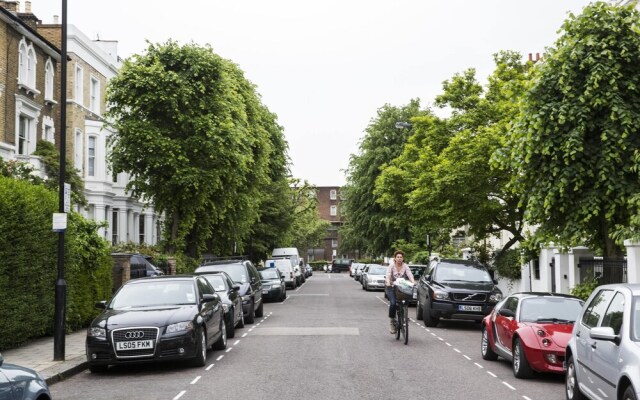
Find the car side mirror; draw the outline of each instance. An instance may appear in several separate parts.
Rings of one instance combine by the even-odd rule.
[[[237,292],[240,290],[240,286],[238,285],[234,285],[232,289]]]
[[[513,318],[515,317],[515,313],[511,310],[507,309],[500,309],[498,312],[499,315],[506,317]]]
[[[217,299],[218,300],[220,299],[219,295],[215,294],[203,294],[202,299],[202,303],[209,302],[213,301]]]
[[[498,283],[498,280],[496,279],[494,279],[492,280],[495,285],[499,284]]]
[[[589,334],[590,338],[598,340],[602,340],[611,341],[618,343],[619,339],[618,335],[615,334],[613,328],[609,327],[596,327],[591,329]]]
[[[106,301],[99,301],[94,304],[95,308],[104,309],[106,309]]]

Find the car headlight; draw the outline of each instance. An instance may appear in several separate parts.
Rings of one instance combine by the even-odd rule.
[[[167,326],[166,331],[166,333],[170,333],[179,332],[181,331],[193,329],[193,325],[191,321],[187,321],[185,322],[181,322],[173,324]]]
[[[228,312],[230,308],[230,305],[225,303],[222,303],[222,306],[224,310],[224,312]]]
[[[496,303],[502,300],[503,296],[502,293],[492,293],[489,298],[489,302],[494,303]]]
[[[433,299],[436,300],[444,300],[448,299],[448,292],[442,291],[434,291],[433,294]]]
[[[87,331],[87,336],[91,337],[100,338],[106,338],[106,329],[98,327],[90,327]]]

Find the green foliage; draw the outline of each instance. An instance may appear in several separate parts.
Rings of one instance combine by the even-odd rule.
[[[571,294],[584,300],[586,300],[591,294],[600,284],[595,277],[590,277],[582,283],[578,284],[573,288],[571,289],[570,294]]]
[[[344,241],[352,246],[351,250],[357,249],[372,254],[386,253],[390,250],[394,240],[401,239],[410,240],[410,235],[408,221],[403,213],[403,202],[387,202],[387,207],[383,208],[379,201],[379,196],[374,191],[376,180],[380,174],[380,168],[394,159],[399,155],[410,134],[410,130],[396,128],[395,123],[399,121],[408,121],[417,116],[427,114],[426,110],[421,112],[418,100],[412,100],[408,105],[401,107],[386,105],[379,109],[376,116],[366,129],[366,136],[361,142],[358,155],[352,155],[348,167],[347,185],[342,189],[343,198],[341,211],[346,219],[349,227],[341,230],[340,234]],[[397,181],[396,186],[402,188],[403,182]]]
[[[420,264],[429,265],[430,261],[430,256],[429,252],[425,251],[419,251],[417,252],[416,252],[411,260],[412,262],[416,264]]]
[[[615,235],[614,229],[630,226],[631,216],[640,213],[636,199],[640,190],[638,175],[640,140],[637,129],[640,124],[640,75],[637,68],[640,63],[640,16],[633,6],[620,6],[598,1],[587,6],[579,16],[571,15],[563,25],[559,39],[536,67],[533,81],[522,102],[521,113],[512,129],[512,135],[503,154],[506,163],[513,172],[511,186],[515,192],[526,194],[521,206],[527,210],[527,220],[533,225],[539,225],[537,233],[546,242],[552,241],[559,246],[587,245],[595,250],[601,249],[606,256],[620,255],[623,235]]]
[[[493,260],[493,264],[494,268],[498,273],[501,278],[505,278],[511,280],[517,280],[521,279],[521,269],[522,271],[520,253],[519,249],[507,249],[509,250],[500,251],[496,254]]]
[[[280,182],[286,178],[288,157],[282,129],[277,123],[276,116],[262,104],[253,84],[246,79],[238,66],[214,53],[210,47],[193,44],[181,46],[172,41],[157,45],[149,44],[145,53],[126,60],[118,76],[110,81],[107,91],[107,100],[110,105],[108,116],[114,121],[117,132],[111,140],[112,151],[109,158],[115,172],[125,171],[132,175],[128,188],[133,195],[142,196],[153,203],[157,211],[166,214],[165,236],[169,253],[183,252],[196,260],[203,251],[214,254],[231,254],[234,248],[241,253],[252,239],[252,226],[262,217],[269,216],[261,211],[262,200],[274,182]],[[140,157],[140,149],[144,149],[144,157]]]
[[[41,185],[34,185],[23,180],[0,177],[0,230],[11,234],[0,235],[0,287],[0,349],[5,349],[19,344],[24,341],[52,333],[54,316],[54,295],[57,272],[57,245],[58,235],[51,230],[51,215],[58,210],[57,194]],[[93,307],[94,301],[108,298],[111,294],[111,265],[106,244],[96,233],[96,225],[71,212],[68,218],[68,228],[65,234],[65,278],[67,286],[66,330],[73,330],[85,326],[99,311]]]
[[[37,141],[36,149],[32,154],[40,157],[43,163],[47,179],[42,182],[46,187],[57,192],[59,187],[60,158],[60,154],[54,144],[44,140]],[[70,184],[71,188],[71,194],[72,202],[82,207],[86,207],[88,203],[84,194],[84,183],[78,172],[74,167],[72,163],[67,160],[65,164],[65,182]]]

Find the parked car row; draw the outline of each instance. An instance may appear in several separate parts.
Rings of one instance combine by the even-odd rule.
[[[264,302],[268,300],[283,301],[286,297],[285,274],[276,268],[269,268],[258,271],[249,260],[211,260],[205,262],[190,275],[178,275],[147,277],[131,280],[119,288],[110,301],[99,301],[95,306],[103,310],[92,322],[87,330],[86,347],[89,370],[94,373],[106,371],[110,365],[148,362],[185,360],[196,366],[204,366],[208,350],[221,350],[227,347],[227,339],[235,336],[235,330],[253,322],[264,314]]]

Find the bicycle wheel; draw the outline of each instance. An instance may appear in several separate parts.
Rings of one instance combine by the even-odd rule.
[[[404,318],[403,324],[404,340],[404,344],[406,345],[408,344],[409,330],[408,308],[408,307],[409,306],[405,303],[403,306],[404,312],[403,310]]]
[[[401,333],[403,329],[402,323],[403,319],[402,315],[403,311],[403,310],[400,304],[397,304],[396,311],[396,317],[397,315],[396,322],[396,340],[399,340],[400,338]]]

